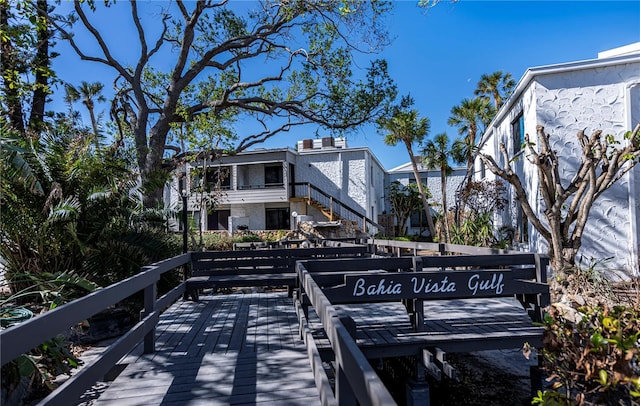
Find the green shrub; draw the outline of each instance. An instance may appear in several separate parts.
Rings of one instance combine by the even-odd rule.
[[[629,405],[640,403],[640,367],[638,358],[640,347],[640,309],[621,306],[608,307],[604,306],[581,307],[575,312],[554,304],[544,319],[545,329],[543,344],[544,369],[549,377],[550,389],[539,393],[532,403],[545,405],[568,404]]]
[[[238,242],[242,243],[243,242],[261,242],[263,241],[261,237],[257,235],[253,234],[242,234],[244,235],[237,236],[232,239],[234,243]]]
[[[231,238],[225,233],[207,233],[203,235],[203,249],[206,250],[216,251],[217,250],[231,250],[233,242]],[[194,250],[194,247],[190,247],[190,250]]]
[[[55,380],[58,374],[70,374],[72,369],[77,368],[81,362],[72,352],[70,343],[64,336],[60,335],[43,343],[28,353],[21,356],[3,366],[1,373],[2,386],[6,393],[7,398],[11,398],[14,390],[25,380],[29,383],[29,389],[25,399],[18,399],[19,402],[31,404],[30,400],[41,399],[57,387]]]

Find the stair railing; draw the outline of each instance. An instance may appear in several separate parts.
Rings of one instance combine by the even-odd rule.
[[[374,234],[375,232],[384,230],[384,227],[369,218],[365,215],[339,200],[331,196],[312,184],[307,182],[298,182],[293,184],[293,197],[305,197],[309,203],[313,201],[329,210],[329,218],[333,221],[335,217],[350,221],[355,221],[363,231],[370,234]]]

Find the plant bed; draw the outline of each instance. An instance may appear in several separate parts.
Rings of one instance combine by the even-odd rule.
[[[112,308],[103,311],[91,317],[84,323],[76,328],[72,334],[71,339],[75,344],[89,344],[99,342],[111,338],[120,336],[130,329],[136,322],[135,318],[128,309],[120,308]]]

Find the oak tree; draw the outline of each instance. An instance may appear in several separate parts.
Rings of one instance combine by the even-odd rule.
[[[356,52],[374,52],[387,43],[383,17],[390,7],[390,2],[363,2],[352,0],[231,2],[223,0],[182,1],[162,3],[167,7],[159,11],[157,2],[107,2],[74,1],[72,15],[57,18],[54,24],[82,60],[97,63],[111,68],[116,76],[112,113],[134,139],[139,170],[145,190],[145,205],[152,206],[160,203],[168,169],[162,166],[166,148],[176,127],[204,116],[224,132],[232,128],[229,152],[239,152],[278,134],[310,123],[332,131],[343,132],[373,120],[395,96],[395,86],[388,76],[386,61],[373,60],[364,74],[356,77],[354,70]],[[131,28],[135,35],[125,44],[114,41],[107,30],[102,30],[99,21],[118,18],[119,29]],[[122,55],[123,44],[129,55],[136,55],[132,62]]]

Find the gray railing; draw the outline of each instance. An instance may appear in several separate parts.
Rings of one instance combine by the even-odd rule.
[[[423,242],[400,241],[384,239],[369,239],[368,242],[371,247],[371,254],[403,256],[404,255],[416,256],[420,252],[425,252],[438,253],[442,255],[454,253],[457,254],[478,255],[501,254],[523,254],[522,251],[495,248],[481,247],[453,244],[445,243]]]
[[[333,395],[327,390],[319,390],[323,404],[331,404],[335,400],[338,405],[348,404],[373,405],[396,405],[396,402],[365,356],[359,348],[351,334],[340,318],[339,314],[306,269],[302,262],[297,262],[296,267],[300,287],[308,297],[313,308],[320,318],[324,329],[328,337],[335,356],[335,368],[336,374],[335,391]],[[316,373],[316,382],[319,379]]]
[[[187,268],[192,267],[192,253],[187,253],[142,268],[140,273],[123,281],[97,291],[30,320],[0,331],[0,359],[4,365],[67,329],[140,291],[144,291],[144,310],[141,315],[141,319],[134,327],[106,349],[96,360],[81,369],[40,403],[50,405],[68,405],[76,401],[85,391],[102,378],[117,362],[142,341],[145,353],[153,353],[155,345],[155,329],[162,312],[186,292],[186,282],[182,283],[161,297],[157,298],[157,284],[162,274],[182,267],[184,276],[188,275]],[[355,342],[350,332],[323,291],[309,273],[302,262],[297,262],[295,268],[299,287],[308,297],[321,320],[334,352],[337,366],[337,381],[334,402],[352,404],[354,400],[363,405],[390,405],[395,404],[391,396]],[[435,252],[432,265],[428,257],[423,257],[424,266],[456,266],[479,265],[489,261],[493,266],[504,264],[535,264],[538,282],[545,283],[548,258],[544,255],[448,244],[403,242],[371,239],[367,251],[378,256],[414,256],[423,250]],[[318,379],[321,396],[332,396],[326,389],[326,380]],[[341,270],[349,270],[349,264],[363,261],[347,261],[340,263]],[[327,243],[346,247],[355,245],[345,242]],[[446,256],[452,253],[465,254],[469,256]],[[207,253],[197,253],[201,257]],[[281,250],[266,250],[276,252]]]
[[[44,314],[11,327],[0,331],[0,358],[2,365],[6,364],[67,329],[140,291],[144,291],[144,308],[139,322],[131,329],[112,344],[93,362],[83,367],[47,397],[39,404],[66,406],[75,402],[89,388],[98,381],[124,356],[143,340],[145,353],[153,353],[155,345],[155,329],[161,313],[172,303],[185,294],[185,286],[184,282],[160,298],[157,297],[157,283],[163,273],[182,267],[190,263],[190,254],[183,254],[142,268],[141,273],[120,282],[98,290],[82,298],[72,301]]]

